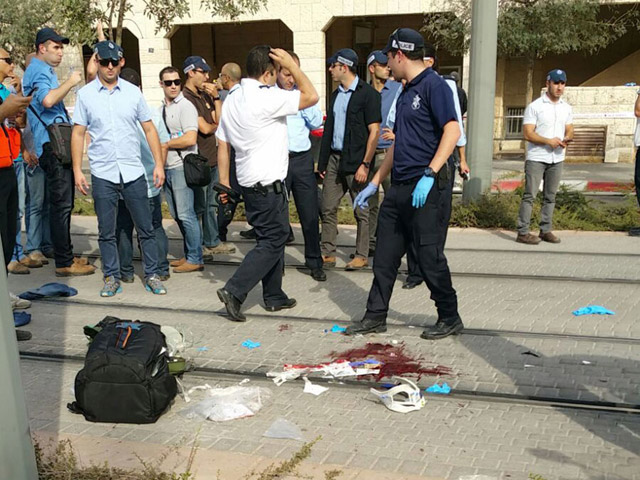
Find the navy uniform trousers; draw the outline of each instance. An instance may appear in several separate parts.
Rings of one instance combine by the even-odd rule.
[[[235,296],[240,302],[244,302],[249,292],[262,280],[263,298],[266,306],[276,306],[283,305],[289,297],[282,291],[282,275],[284,263],[284,249],[289,234],[288,201],[285,188],[282,193],[275,193],[270,185],[265,193],[261,193],[253,188],[241,187],[245,205],[247,221],[255,230],[257,238],[257,245],[245,257],[233,276],[225,285],[225,289]]]
[[[318,188],[314,171],[313,157],[310,150],[301,153],[289,152],[289,166],[286,181],[287,188],[293,195],[303,233],[305,248],[305,263],[308,268],[322,268],[323,264],[320,247],[319,220]]]
[[[365,318],[377,321],[386,321],[391,296],[402,257],[411,245],[415,245],[416,257],[416,264],[431,293],[431,299],[435,301],[439,320],[450,321],[458,317],[457,296],[452,284],[451,277],[444,251],[444,246],[451,212],[452,188],[450,177],[453,173],[450,165],[446,165],[439,173],[423,207],[417,209],[412,206],[412,193],[419,179],[404,183],[392,183],[379,211],[377,248],[375,252],[373,269],[374,275],[373,284],[369,294]]]

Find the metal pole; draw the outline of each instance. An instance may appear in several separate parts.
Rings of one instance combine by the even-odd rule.
[[[22,386],[19,361],[19,355],[11,305],[9,297],[6,270],[0,264],[0,407],[2,411],[0,418],[0,461],[0,479],[23,480],[37,480],[38,476],[33,445],[29,427],[24,391]],[[1,238],[0,240],[0,260],[4,263]]]
[[[497,43],[497,0],[472,0],[472,24],[471,28],[469,100],[467,159],[471,170],[471,177],[464,187],[463,196],[463,201],[477,200],[484,193],[490,189],[492,168],[495,89],[496,75]]]

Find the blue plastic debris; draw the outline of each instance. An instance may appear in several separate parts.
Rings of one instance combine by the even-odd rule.
[[[609,310],[604,307],[596,305],[589,305],[589,306],[581,308],[572,312],[574,316],[588,315],[592,314],[607,315],[615,315],[615,312]]]
[[[428,387],[425,391],[428,393],[443,394],[448,394],[451,392],[451,388],[445,381],[441,387],[438,383],[434,383],[432,386]]]
[[[247,340],[245,340],[242,344],[242,346],[247,348],[249,349],[253,349],[257,348],[261,346],[261,343],[259,342],[254,342],[249,339]]]
[[[201,352],[205,352],[209,350],[208,347],[204,346],[197,348],[197,351]]]
[[[21,311],[15,311],[13,312],[14,322],[14,326],[17,327],[21,327],[30,323],[31,319],[31,314]]]
[[[346,331],[346,327],[342,327],[336,324],[330,329],[331,334],[332,333],[342,333]]]

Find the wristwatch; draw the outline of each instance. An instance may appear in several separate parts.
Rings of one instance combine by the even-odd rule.
[[[424,176],[431,177],[435,178],[436,174],[431,168],[432,167],[427,167],[424,172]]]
[[[213,97],[211,98],[215,101],[217,101],[221,100],[221,97],[219,96],[215,97]]]
[[[366,168],[370,168],[371,166],[371,162],[362,162],[362,166],[363,164]]]

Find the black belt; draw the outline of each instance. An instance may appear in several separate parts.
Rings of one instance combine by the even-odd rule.
[[[332,148],[331,153],[333,155],[342,156],[342,151],[334,150]]]
[[[264,185],[259,182],[251,187],[243,187],[244,189],[249,190],[264,196],[268,193],[272,192],[278,194],[283,193],[284,188],[284,184],[281,180],[277,180],[269,185]]]
[[[421,174],[420,176],[414,177],[410,179],[402,180],[396,180],[392,178],[391,183],[393,185],[409,185],[414,184],[418,182],[422,176]]]
[[[297,152],[289,152],[289,158],[295,158],[306,154],[310,152],[310,150],[305,150],[307,151]]]

